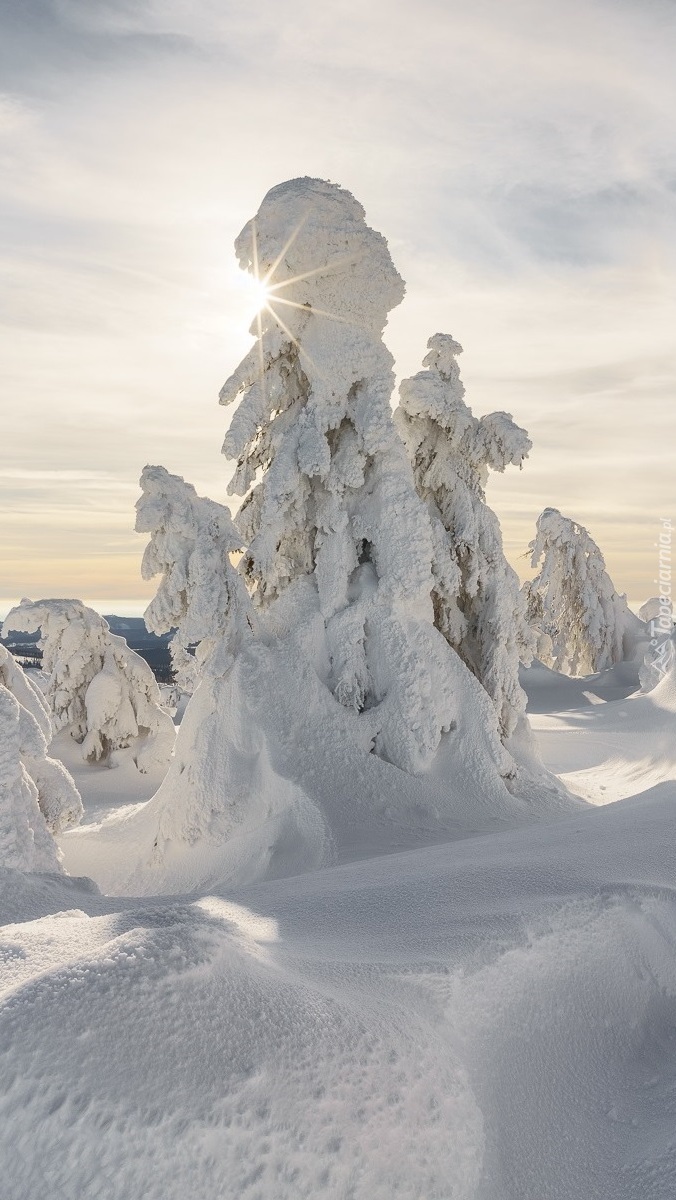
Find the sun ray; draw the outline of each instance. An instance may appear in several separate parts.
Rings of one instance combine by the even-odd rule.
[[[281,289],[319,274],[329,274],[334,269],[342,266],[353,265],[359,260],[351,256],[340,259],[337,259],[322,266],[296,275],[277,284],[268,284],[268,292],[275,293]]]
[[[322,376],[310,354],[305,350],[279,315],[268,305],[268,308],[273,317],[298,351],[300,355],[305,357],[308,361],[317,375]]]
[[[329,319],[348,324],[351,324],[346,318],[322,309],[316,307],[312,304],[302,304],[277,295],[267,298],[266,306],[269,310],[273,302],[276,304],[282,304],[310,313],[323,316]]]
[[[269,284],[276,270],[295,241],[307,219],[309,212],[306,212],[293,231],[272,265],[264,277],[262,281],[268,290],[272,290],[273,285]]]
[[[256,319],[258,337],[260,380],[260,384],[265,404],[267,401],[267,395],[265,379],[265,366],[263,341],[262,314],[262,305],[257,308]],[[256,280],[259,280],[258,265],[258,243],[256,222],[254,217],[252,228],[253,259],[254,271]]]

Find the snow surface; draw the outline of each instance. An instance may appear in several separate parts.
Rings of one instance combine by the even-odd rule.
[[[672,1200],[676,1190],[676,1040],[676,904],[674,900],[676,797],[676,679],[667,677],[651,694],[602,699],[628,686],[615,677],[572,682],[540,667],[523,673],[524,686],[543,704],[579,684],[580,706],[533,716],[547,763],[615,779],[607,767],[640,751],[650,763],[626,798],[550,822],[503,830],[234,889],[217,884],[186,897],[106,898],[78,879],[4,871],[0,876],[2,962],[0,1147],[7,1200],[46,1194],[59,1200],[79,1197],[224,1200],[373,1200]],[[76,829],[60,839],[65,848],[80,836]]]

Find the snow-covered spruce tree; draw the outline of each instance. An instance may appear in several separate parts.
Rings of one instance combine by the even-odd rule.
[[[235,242],[240,263],[268,283],[269,299],[252,328],[257,342],[220,392],[223,405],[240,401],[224,441],[224,454],[238,463],[229,491],[246,496],[236,519],[247,548],[242,563],[256,605],[265,612],[288,593],[310,585],[316,590],[330,663],[329,685],[339,703],[364,715],[373,733],[376,753],[410,772],[428,765],[443,733],[454,721],[459,696],[454,693],[457,671],[433,625],[430,521],[414,487],[411,468],[392,418],[393,359],[381,339],[388,312],[402,300],[405,286],[394,268],[385,239],[366,225],[363,208],[347,190],[320,180],[299,178],[273,188]]]
[[[66,730],[81,746],[85,761],[107,761],[113,750],[133,746],[133,761],[141,772],[166,765],[171,755],[175,734],[172,718],[161,706],[159,690],[152,672],[144,660],[130,649],[123,638],[113,635],[105,619],[76,599],[50,599],[34,602],[24,600],[8,614],[3,628],[8,631],[41,632],[40,647],[43,653],[43,666],[48,675],[47,695],[55,731]]]
[[[489,469],[502,472],[510,464],[520,467],[532,445],[526,433],[506,413],[496,412],[476,419],[465,402],[457,359],[463,348],[449,335],[439,333],[429,339],[423,370],[400,384],[400,403],[394,417],[412,463],[417,491],[427,505],[433,531],[433,600],[436,626],[486,689],[496,708],[503,737],[508,737],[525,711],[526,699],[518,681],[519,662],[530,663],[534,646],[517,575],[505,559],[498,516],[486,505],[485,486]]]
[[[546,508],[538,518],[536,537],[530,544],[531,565],[539,571],[533,580],[525,583],[523,589],[530,623],[538,638],[537,655],[545,665],[568,675],[583,676],[600,671],[622,661],[630,652],[629,642],[640,623],[628,607],[625,596],[619,596],[606,570],[603,554],[586,529],[554,508]]]
[[[20,707],[21,741],[21,758],[26,774],[36,787],[39,807],[50,833],[57,834],[79,822],[83,813],[81,798],[73,779],[62,764],[47,754],[52,738],[52,729],[48,705],[40,689],[23,670],[6,648],[0,645],[0,685],[12,695]]]
[[[242,549],[243,541],[232,521],[229,509],[209,499],[198,496],[193,486],[159,466],[145,466],[140,480],[142,495],[137,504],[136,531],[152,534],[142,561],[142,576],[147,580],[162,574],[157,594],[144,613],[147,629],[158,634],[176,630],[170,646],[176,680],[183,691],[193,692],[202,668],[218,647],[219,654],[234,655],[253,630],[253,615],[251,603],[243,580],[229,556]]]

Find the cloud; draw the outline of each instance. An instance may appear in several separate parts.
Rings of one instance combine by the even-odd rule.
[[[129,502],[143,463],[158,460],[222,500],[230,470],[218,454],[227,416],[216,404],[217,389],[248,346],[246,301],[240,287],[231,242],[271,185],[298,174],[316,174],[345,184],[363,201],[369,221],[386,234],[409,291],[386,331],[401,376],[417,370],[429,334],[448,329],[466,346],[462,368],[474,410],[507,409],[531,430],[536,446],[526,471],[493,481],[510,547],[527,541],[540,507],[554,502],[613,543],[611,566],[619,584],[643,596],[644,554],[615,540],[617,516],[643,530],[670,497],[671,473],[664,451],[675,435],[672,295],[676,230],[676,82],[671,62],[676,9],[666,2],[490,0],[363,5],[352,0],[250,4],[231,0],[27,0],[7,8],[0,45],[5,94],[0,101],[0,151],[7,181],[0,196],[1,264],[8,281],[0,315],[9,467],[20,472],[43,471],[39,502],[52,512],[68,512],[69,540],[85,564],[96,545],[83,505],[125,546],[128,595],[137,595]],[[3,528],[27,501],[35,527],[25,547],[46,565],[45,591],[54,591],[31,478],[14,478]],[[91,561],[104,595],[115,595],[110,574],[104,554]],[[88,486],[89,469],[119,482],[105,510],[103,488]]]

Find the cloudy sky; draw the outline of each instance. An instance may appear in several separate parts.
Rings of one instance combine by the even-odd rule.
[[[408,293],[385,332],[401,378],[417,370],[432,332],[451,332],[464,346],[463,375],[474,412],[507,409],[529,430],[535,446],[525,469],[492,478],[489,495],[501,518],[509,555],[522,574],[529,570],[523,554],[540,510],[549,503],[586,525],[601,545],[618,588],[639,603],[653,593],[660,518],[676,515],[674,468],[676,437],[676,3],[671,0],[335,0],[258,0],[6,0],[0,7],[1,304],[2,489],[0,609],[19,596],[74,595],[100,602],[110,611],[139,611],[154,589],[139,579],[143,539],[132,532],[139,473],[145,462],[160,463],[223,501],[230,468],[219,452],[229,413],[217,405],[217,390],[248,348],[252,301],[235,263],[231,242],[273,184],[301,174],[332,179],[356,193],[371,225],[385,234]]]

